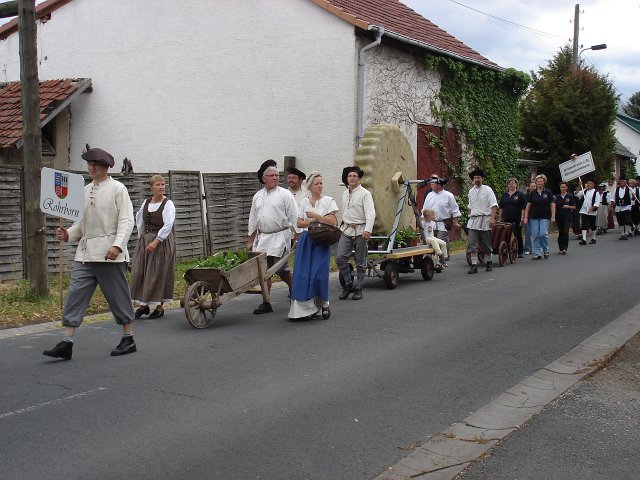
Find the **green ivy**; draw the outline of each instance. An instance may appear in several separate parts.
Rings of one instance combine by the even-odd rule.
[[[519,134],[518,123],[518,106],[520,98],[526,90],[530,82],[530,76],[513,68],[502,71],[491,70],[445,57],[429,56],[426,60],[427,67],[439,70],[442,80],[439,97],[431,101],[431,109],[435,117],[442,122],[443,134],[449,128],[453,128],[461,135],[460,143],[465,144],[472,153],[477,166],[487,171],[486,183],[493,187],[497,194],[505,188],[507,178],[514,177],[523,179],[527,176],[525,169],[517,167],[516,163]],[[448,164],[449,170],[453,177],[460,179],[463,185],[469,181],[465,174],[469,167],[460,163],[460,168]],[[427,138],[429,144],[438,147],[442,158],[446,158],[446,147],[441,139]]]

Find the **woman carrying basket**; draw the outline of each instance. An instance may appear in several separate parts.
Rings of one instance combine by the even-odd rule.
[[[309,197],[302,200],[299,209],[297,226],[303,229],[297,244],[294,267],[291,295],[291,305],[288,317],[293,321],[314,318],[320,311],[323,319],[328,319],[330,315],[329,302],[329,283],[330,245],[319,243],[310,236],[308,230],[309,226],[315,222],[328,225],[335,226],[337,222],[336,213],[339,209],[334,199],[328,196],[322,196],[323,184],[322,175],[316,171],[310,173],[306,181]]]

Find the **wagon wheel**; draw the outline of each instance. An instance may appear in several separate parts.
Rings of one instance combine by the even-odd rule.
[[[398,286],[399,280],[399,270],[397,265],[393,262],[388,262],[384,269],[383,279],[387,288],[390,289],[394,289]]]
[[[423,263],[421,267],[421,272],[422,276],[425,281],[429,281],[433,278],[435,270],[434,264],[432,258],[429,256],[424,256]]]
[[[483,250],[478,249],[477,253],[478,257],[478,264],[482,266],[483,265],[485,265],[485,255]],[[471,252],[467,251],[466,255],[466,259],[469,266],[473,265],[472,264],[471,259]]]
[[[503,267],[507,262],[509,258],[509,249],[506,241],[501,241],[498,248],[498,257],[500,266]]]
[[[211,323],[215,315],[217,307],[217,295],[213,293],[208,283],[201,281],[197,281],[190,285],[185,294],[184,303],[184,309],[187,320],[192,327],[197,328],[205,328]]]
[[[515,237],[512,237],[509,243],[509,260],[511,264],[515,263],[518,257],[518,246],[517,241]]]
[[[350,262],[348,262],[349,269],[351,278],[351,282],[353,285],[354,268],[353,264]],[[339,279],[340,285],[344,288],[346,285],[346,283],[344,279],[343,278],[341,273],[339,273]]]

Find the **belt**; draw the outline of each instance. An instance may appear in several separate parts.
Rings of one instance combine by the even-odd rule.
[[[265,231],[258,229],[258,234],[272,234],[277,233],[288,230],[292,227],[291,226],[287,226],[278,230],[272,231]]]

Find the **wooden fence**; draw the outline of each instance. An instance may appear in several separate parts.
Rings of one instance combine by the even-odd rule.
[[[244,247],[246,242],[248,219],[253,195],[261,187],[254,173],[201,173],[197,171],[170,171],[163,175],[167,180],[167,194],[176,205],[176,221],[174,225],[178,260],[182,261],[201,258],[218,251]],[[25,248],[23,180],[21,167],[0,166],[0,177],[4,192],[0,199],[0,280],[24,278],[26,270],[24,254]],[[123,183],[128,190],[136,212],[144,199],[150,195],[148,181],[152,173],[112,174],[116,180]],[[67,228],[71,222],[46,215],[46,225],[48,265],[50,273],[58,272],[59,266],[60,244],[55,238],[55,229],[61,224]],[[77,242],[63,247],[65,271],[71,270]],[[133,254],[138,237],[135,227],[128,244],[129,253]],[[281,174],[281,185],[285,186],[287,178]],[[89,179],[85,172],[75,172],[83,174],[87,183]]]

